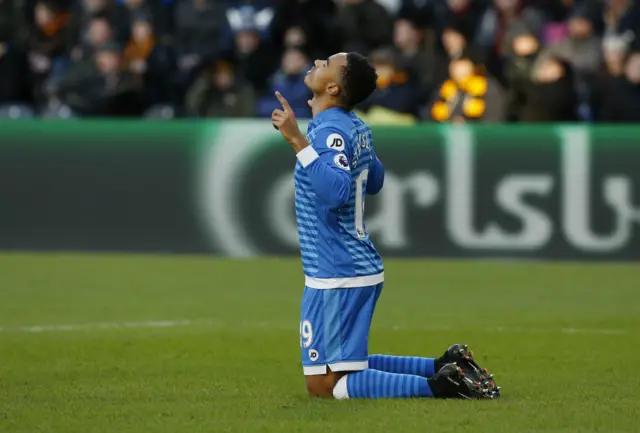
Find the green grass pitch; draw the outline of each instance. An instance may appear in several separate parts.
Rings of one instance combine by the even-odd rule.
[[[386,261],[386,285],[374,319],[370,345],[372,353],[437,356],[451,343],[466,342],[474,349],[480,362],[493,370],[504,394],[500,401],[331,401],[306,398],[299,360],[299,305],[303,281],[300,263],[296,259],[228,260],[204,257],[38,254],[2,254],[0,258],[0,432],[120,433],[273,432],[482,432],[501,433],[640,432],[640,344],[640,267],[636,265],[562,264],[494,262],[459,262],[418,260]]]

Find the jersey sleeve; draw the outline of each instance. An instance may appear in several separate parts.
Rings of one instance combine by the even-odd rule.
[[[368,175],[366,193],[369,194],[374,195],[378,193],[382,188],[384,182],[385,170],[383,165],[377,157],[375,153],[372,148],[371,162],[369,168],[369,173]]]
[[[327,205],[332,208],[337,208],[348,202],[351,186],[350,162],[346,152],[346,135],[333,127],[327,127],[316,130],[309,138],[309,145],[297,154],[298,159],[309,177],[313,189],[317,196]]]

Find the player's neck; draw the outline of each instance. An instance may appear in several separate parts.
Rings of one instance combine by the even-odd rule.
[[[321,96],[315,95],[311,101],[312,116],[315,117],[322,112],[331,108],[339,107],[338,102],[333,98],[327,98],[325,95]]]

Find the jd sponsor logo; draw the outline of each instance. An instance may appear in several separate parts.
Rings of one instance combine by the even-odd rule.
[[[310,361],[314,362],[318,360],[319,355],[318,352],[314,349],[310,349],[309,352],[309,357]]]

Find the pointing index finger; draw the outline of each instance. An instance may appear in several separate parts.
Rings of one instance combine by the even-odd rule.
[[[276,91],[275,94],[277,98],[282,105],[285,111],[289,112],[290,114],[292,111],[292,110],[286,99],[283,97],[279,91]]]

